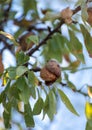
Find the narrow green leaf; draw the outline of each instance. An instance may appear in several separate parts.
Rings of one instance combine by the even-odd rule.
[[[87,5],[86,2],[83,2],[81,6],[81,12],[82,18],[84,22],[87,21],[88,17],[87,9]]]
[[[40,114],[43,107],[43,99],[40,97],[37,101],[34,106],[33,113],[35,115],[36,115]]]
[[[46,21],[53,21],[57,19],[61,18],[61,14],[60,13],[56,13],[48,11],[45,16],[45,17],[41,19],[43,22]]]
[[[5,89],[0,95],[0,104],[1,102],[4,103],[6,102],[7,93],[8,89],[9,91],[11,80],[8,80],[7,84],[6,85]]]
[[[72,90],[76,90],[76,88],[74,84],[70,81],[68,81],[67,84]]]
[[[43,109],[43,120],[44,118],[46,113],[48,112],[49,108],[49,96],[47,94],[46,97]]]
[[[25,90],[24,91],[20,92],[19,96],[21,100],[24,102],[24,104],[27,104],[29,102],[29,99],[31,95],[30,95],[30,89],[28,87],[25,87]],[[25,90],[27,90],[25,91]]]
[[[88,120],[86,124],[86,129],[84,130],[91,130],[92,128],[92,120]]]
[[[55,113],[56,115],[56,99],[55,95],[53,91],[50,91],[48,95],[46,97],[45,104],[44,102],[43,115],[43,119],[46,113],[51,120],[52,120],[54,116]]]
[[[52,92],[54,91],[50,91],[49,96],[49,109],[47,113],[50,119],[52,120],[54,116],[55,113],[56,115],[56,98],[54,93]]]
[[[78,116],[80,115],[76,112],[76,111],[72,104],[71,103],[69,99],[62,90],[58,89],[59,94],[61,98],[61,99],[67,108],[74,114]]]
[[[76,88],[74,84],[69,80],[68,75],[69,74],[64,73],[66,81],[67,81],[67,85],[73,90],[76,90]]]
[[[26,104],[29,102],[29,99],[31,95],[31,91],[28,85],[25,77],[22,77],[18,78],[16,82],[16,86],[18,89],[19,90],[20,90],[19,96],[22,101]]]
[[[36,86],[38,82],[38,80],[34,73],[35,72],[29,71],[28,72],[28,81],[30,85],[31,83],[31,86]]]
[[[20,77],[21,76],[26,72],[28,71],[28,68],[24,66],[18,66],[16,69],[16,76]]]
[[[69,30],[70,40],[71,41],[67,42],[67,45],[71,53],[74,54],[74,55],[76,58],[84,63],[85,63],[83,52],[83,48],[82,44],[76,36],[75,36],[73,31]]]
[[[84,38],[84,42],[90,57],[92,57],[92,48],[91,50],[92,46],[92,37],[86,28],[81,24],[80,27]]]
[[[34,127],[34,122],[32,110],[30,104],[28,103],[29,104],[25,104],[24,107],[24,116],[25,122],[28,128],[29,127]]]
[[[4,110],[3,114],[4,120],[5,128],[10,128],[11,126],[10,122],[11,116],[11,105],[8,101],[8,103],[4,105]]]

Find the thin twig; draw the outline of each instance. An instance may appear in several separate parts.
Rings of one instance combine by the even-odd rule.
[[[78,90],[76,89],[72,89],[73,92],[76,92],[81,94],[85,96],[88,96],[88,94],[84,92],[82,92],[82,90],[83,86],[82,88]],[[65,83],[60,82],[60,85],[61,83],[62,87],[66,87],[66,88],[70,89],[72,88],[68,87],[69,86]]]

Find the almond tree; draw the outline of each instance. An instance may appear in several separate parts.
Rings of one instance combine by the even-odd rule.
[[[36,122],[34,122],[34,116],[39,115],[42,111],[44,119],[46,113],[51,120],[52,120],[57,111],[57,101],[59,96],[61,100],[70,111],[77,116],[79,116],[77,109],[73,106],[67,94],[63,91],[63,87],[65,87],[72,90],[72,92],[79,93],[90,98],[87,98],[91,99],[92,95],[92,88],[90,84],[85,84],[88,90],[86,93],[81,90],[83,89],[77,89],[77,86],[69,79],[70,73],[74,74],[77,72],[81,71],[88,69],[92,70],[92,67],[86,67],[86,63],[85,56],[92,58],[92,38],[91,34],[92,16],[91,0],[78,0],[74,3],[73,1],[70,2],[74,4],[72,10],[70,6],[69,1],[67,3],[67,7],[60,10],[55,10],[47,7],[42,9],[38,8],[39,1],[33,0],[22,0],[18,3],[16,3],[12,0],[1,0],[0,3],[0,75],[2,83],[0,87],[4,89],[0,94],[0,102],[4,110],[2,114],[3,121],[6,128],[10,128],[13,122],[11,117],[14,110],[20,113],[23,117],[27,127],[34,127]],[[92,118],[92,104],[88,99],[87,101],[85,106],[86,112],[85,112],[87,120],[86,130],[92,129],[92,124],[91,126]],[[10,52],[10,53],[14,58],[15,62],[15,66],[8,65],[8,67],[5,67],[3,60],[8,58],[10,60],[8,55],[4,56],[6,51]],[[31,105],[33,101],[30,99],[34,99],[35,103],[32,109]],[[62,65],[64,60],[66,64]],[[82,74],[81,72],[80,77],[81,79]],[[63,30],[65,26],[66,30]],[[85,54],[83,49],[85,48]]]

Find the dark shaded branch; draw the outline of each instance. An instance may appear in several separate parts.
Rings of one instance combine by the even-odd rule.
[[[42,69],[39,67],[34,68],[30,69],[30,71],[38,72]]]

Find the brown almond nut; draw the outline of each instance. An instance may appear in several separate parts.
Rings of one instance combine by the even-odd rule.
[[[87,22],[91,25],[92,25],[92,8],[88,8],[87,10],[88,14],[88,18]]]
[[[40,76],[43,80],[48,81],[55,81],[57,79],[56,75],[55,75],[47,70],[46,67],[43,67],[40,72]]]
[[[31,47],[35,44],[33,42],[27,43],[27,41],[26,41],[28,37],[32,36],[30,35],[36,35],[34,33],[30,32],[27,33],[23,35],[19,38],[19,42],[22,50],[25,51],[29,50],[31,48],[33,48]]]
[[[58,62],[54,60],[50,60],[46,65],[46,69],[53,74],[56,75],[56,76],[58,79],[61,75],[61,69]]]
[[[72,23],[72,19],[71,18],[73,14],[73,11],[68,7],[64,9],[61,11],[61,18],[65,20],[65,23],[70,24]]]

